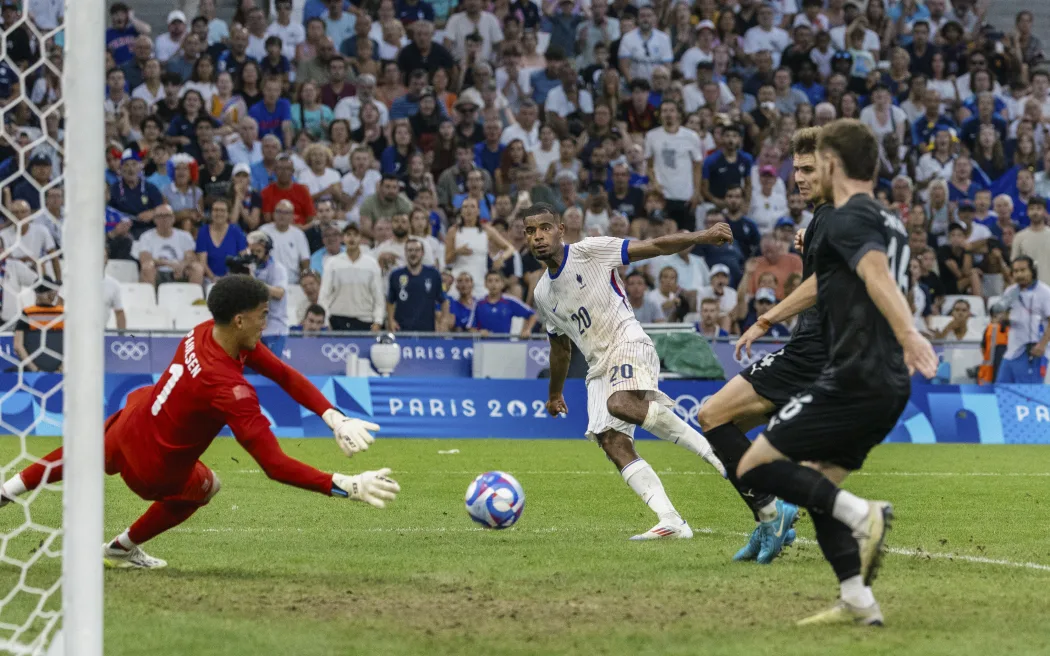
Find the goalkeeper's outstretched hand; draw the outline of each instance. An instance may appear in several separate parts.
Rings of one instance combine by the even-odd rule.
[[[333,475],[333,494],[340,496],[345,496],[352,500],[364,502],[382,510],[388,501],[393,501],[400,490],[399,484],[388,476],[392,470],[388,468],[384,468],[377,471],[368,471],[352,476],[337,473]]]
[[[333,431],[336,442],[347,457],[352,457],[357,453],[368,449],[375,439],[371,432],[380,431],[380,426],[374,423],[354,418],[348,418],[336,409],[332,408],[325,412],[322,418]]]

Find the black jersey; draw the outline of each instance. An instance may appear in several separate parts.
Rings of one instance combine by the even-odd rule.
[[[818,283],[818,304],[824,337],[830,350],[828,365],[820,380],[839,389],[878,388],[879,393],[909,393],[910,381],[903,354],[890,326],[868,294],[864,283],[854,270],[863,256],[873,250],[885,253],[893,276],[903,290],[907,289],[910,255],[907,233],[901,220],[868,195],[857,194],[826,218],[823,239],[817,241],[813,252]]]
[[[817,244],[825,238],[827,217],[834,211],[834,207],[828,203],[823,203],[814,209],[813,217],[803,236],[803,281],[815,272],[815,267]],[[811,341],[823,344],[818,307],[815,305],[801,312],[791,337],[792,341],[803,340]]]

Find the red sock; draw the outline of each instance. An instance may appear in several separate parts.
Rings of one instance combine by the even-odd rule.
[[[134,544],[139,545],[184,522],[200,508],[202,504],[183,501],[159,501],[153,503],[145,513],[131,525],[128,531],[128,536]]]
[[[35,463],[25,468],[21,473],[21,477],[25,485],[27,490],[35,489],[45,482],[49,483],[58,482],[63,479],[63,467],[61,464],[49,466],[45,463],[53,463],[61,461],[63,456],[63,449],[60,447],[42,458],[43,463]],[[45,474],[48,478],[44,480]]]

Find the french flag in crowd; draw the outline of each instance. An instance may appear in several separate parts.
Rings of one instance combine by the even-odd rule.
[[[105,230],[107,233],[113,230],[121,221],[130,221],[131,217],[108,205],[105,209]]]

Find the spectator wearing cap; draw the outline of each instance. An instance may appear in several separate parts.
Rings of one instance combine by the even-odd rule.
[[[672,42],[668,34],[656,28],[656,14],[653,7],[646,5],[638,9],[638,27],[624,34],[619,44],[618,61],[618,70],[625,79],[650,78],[654,67],[661,64],[670,65],[674,58]]]
[[[217,199],[210,205],[210,219],[207,225],[197,233],[195,252],[204,271],[205,278],[213,281],[227,274],[226,258],[241,253],[248,247],[246,237],[240,226],[231,223],[230,201],[223,199]]]
[[[9,205],[12,200],[23,200],[28,204],[32,211],[36,211],[40,209],[45,191],[44,190],[52,179],[52,161],[47,155],[40,153],[34,155],[29,159],[28,176],[23,176],[11,186],[5,202]]]
[[[750,171],[754,163],[752,156],[740,150],[742,139],[740,126],[734,124],[723,127],[720,147],[718,151],[710,155],[704,160],[703,167],[701,189],[704,200],[720,208],[726,208],[725,196],[730,187],[742,187],[743,196],[749,199],[751,195]]]
[[[169,205],[162,205],[157,208],[153,221],[155,226],[142,234],[135,243],[132,250],[132,256],[140,262],[140,281],[154,285],[161,283],[174,281],[201,284],[204,278],[204,268],[196,254],[196,242],[189,232],[175,228],[175,213]]]
[[[336,105],[334,112],[334,118],[348,120],[352,131],[358,130],[361,126],[360,112],[363,104],[372,104],[379,113],[379,125],[384,128],[389,121],[389,111],[384,104],[375,99],[374,95],[376,86],[376,78],[370,74],[365,74],[358,77],[356,84],[357,92],[356,96],[344,98]]]
[[[276,247],[269,234],[260,229],[249,233],[247,237],[249,248],[256,261],[252,271],[252,276],[266,285],[269,293],[269,311],[266,324],[262,333],[262,343],[279,357],[283,357],[283,352],[288,333],[287,288],[291,281],[290,273],[277,257]],[[298,281],[298,269],[294,279]]]
[[[259,134],[263,136],[272,135],[281,139],[282,146],[291,146],[294,140],[294,130],[291,112],[291,103],[281,96],[283,89],[281,79],[271,77],[266,79],[263,86],[263,99],[249,109],[249,114],[259,125]]]
[[[776,221],[773,231],[774,236],[781,242],[785,244],[789,253],[800,253],[794,247],[795,236],[797,229],[797,224],[790,218],[786,217],[782,217]]]
[[[717,263],[710,267],[710,273],[707,283],[698,289],[697,294],[698,299],[714,299],[717,303],[719,324],[728,331],[731,326],[730,316],[737,304],[737,290],[730,286],[731,276],[731,271],[729,266],[723,263]]]
[[[481,37],[481,49],[478,56],[481,61],[488,61],[492,59],[494,45],[504,41],[504,35],[498,18],[490,12],[482,10],[482,0],[462,0],[460,7],[464,10],[449,17],[445,27],[445,46],[454,53],[459,61],[465,64],[472,64],[467,59],[467,49],[466,42],[468,35],[477,34]]]
[[[277,157],[275,168],[276,178],[261,191],[263,205],[262,209],[265,224],[273,220],[275,209],[280,202],[288,201],[292,209],[295,223],[299,225],[305,225],[311,222],[314,218],[316,211],[309,189],[304,185],[294,182],[293,178],[294,170],[294,164],[289,156],[283,154]]]
[[[750,308],[740,325],[740,332],[742,333],[749,329],[761,316],[770,311],[777,302],[776,290],[767,287],[757,289]],[[791,334],[791,330],[780,322],[772,325],[766,335],[776,338],[788,338]]]
[[[152,30],[149,24],[136,18],[130,8],[122,2],[112,4],[109,11],[111,26],[106,31],[106,47],[112,55],[117,66],[121,66],[132,58],[132,46],[136,37],[140,35],[150,35]],[[17,13],[17,4],[12,0],[4,0],[3,7],[10,5]]]
[[[1050,285],[1050,230],[1047,226],[1047,201],[1042,197],[1033,197],[1028,204],[1028,217],[1030,221],[1030,225],[1015,235],[1010,256],[1013,261],[1019,257],[1026,256],[1032,259],[1038,268],[1039,280]]]
[[[13,348],[25,370],[32,372],[61,372],[62,368],[63,340],[62,336],[64,308],[59,301],[59,286],[57,282],[45,277],[35,288],[35,303],[22,309],[22,313],[15,327],[13,339]]]
[[[683,53],[681,59],[677,62],[677,66],[685,79],[691,81],[697,79],[697,66],[703,62],[714,62],[714,47],[716,35],[714,22],[706,19],[698,22],[696,28],[697,37],[695,43]]]
[[[177,9],[169,13],[167,19],[167,32],[158,36],[155,46],[156,57],[163,65],[178,52],[187,33],[187,25],[185,13]]]
[[[455,136],[457,140],[461,140],[473,145],[480,143],[485,139],[484,131],[478,116],[480,110],[484,104],[480,94],[475,89],[467,89],[458,96],[454,107],[458,115],[455,127]]]
[[[787,197],[785,191],[777,186],[778,179],[776,169],[768,164],[760,167],[758,188],[753,191],[748,215],[756,224],[763,235],[772,231],[777,220],[785,215],[788,211]]]
[[[163,196],[155,186],[147,182],[142,174],[142,163],[138,153],[127,148],[122,155],[120,161],[120,178],[109,187],[109,206],[127,215],[134,217],[131,233],[135,239],[152,226],[154,210],[163,203]]]
[[[423,264],[424,248],[421,241],[411,238],[405,245],[407,265],[390,273],[387,297],[387,328],[395,332],[403,330],[410,331],[432,332],[445,328],[449,304],[443,288],[441,276],[437,270]]]
[[[590,19],[578,25],[575,32],[575,40],[580,46],[580,50],[576,65],[581,69],[599,63],[595,57],[594,48],[600,44],[606,47],[621,37],[619,19],[608,16],[608,4],[599,2],[591,4],[591,14]]]

